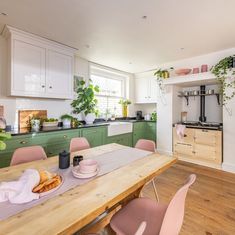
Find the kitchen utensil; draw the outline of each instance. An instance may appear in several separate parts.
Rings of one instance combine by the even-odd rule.
[[[65,149],[63,152],[59,153],[59,168],[61,169],[65,169],[69,167],[70,165],[70,153],[65,151]]]
[[[194,96],[199,95],[199,90],[194,90],[193,92],[192,90],[192,95],[196,95]]]
[[[175,73],[180,76],[181,75],[186,75],[190,73],[191,71],[191,69],[185,68],[181,69],[179,69],[175,70]]]
[[[193,68],[193,72],[191,73],[196,74],[200,72],[200,71],[201,70],[197,67],[198,68]]]
[[[184,91],[183,94],[184,96],[188,96],[190,94],[189,91]]]
[[[98,165],[97,161],[96,161],[92,159],[84,159],[86,160],[82,160],[79,164],[80,168],[79,168],[81,173],[86,174],[95,172],[97,169]]]
[[[79,155],[80,156],[74,156],[73,161],[73,167],[78,166],[76,165],[80,165],[78,164],[83,160],[83,156]]]
[[[201,66],[201,72],[207,72],[208,70],[208,65],[204,64],[202,65]]]
[[[214,90],[212,89],[208,89],[210,90],[206,90],[206,94],[211,94],[209,95],[214,94]]]

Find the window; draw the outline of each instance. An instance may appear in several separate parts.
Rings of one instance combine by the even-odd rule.
[[[120,104],[119,103],[119,99],[127,97],[125,96],[126,82],[126,76],[124,75],[113,72],[113,70],[104,69],[98,68],[100,67],[91,66],[90,73],[90,78],[92,81],[94,85],[98,85],[100,89],[100,92],[96,94],[96,97],[98,101],[98,108],[100,116],[104,118],[107,113],[109,117],[110,116],[115,113],[115,116],[122,116],[122,108]]]

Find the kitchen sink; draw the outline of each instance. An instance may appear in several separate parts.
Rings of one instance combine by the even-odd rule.
[[[133,123],[127,122],[110,122],[110,125],[108,127],[108,136],[112,136],[124,134],[128,133],[132,133],[133,129]]]

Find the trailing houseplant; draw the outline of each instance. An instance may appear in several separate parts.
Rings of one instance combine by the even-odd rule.
[[[94,94],[99,92],[99,87],[93,85],[91,79],[89,84],[87,87],[85,81],[81,80],[78,80],[77,83],[77,88],[76,92],[77,94],[77,98],[72,101],[71,105],[73,109],[73,113],[78,114],[82,113],[85,117],[85,121],[87,124],[91,124],[94,122],[95,118],[98,114],[97,105],[98,102]]]
[[[164,79],[166,79],[170,77],[170,73],[169,71],[173,70],[173,68],[172,66],[169,70],[167,69],[161,69],[161,68],[157,70],[154,74],[155,77],[156,75],[156,78],[159,88],[163,94],[164,88],[164,83],[163,85]]]
[[[10,139],[11,138],[11,134],[9,133],[3,132],[1,129],[0,131],[0,151],[1,151],[6,149],[6,145],[5,140]]]
[[[224,58],[224,59],[221,60],[215,65],[211,68],[211,72],[215,75],[221,86],[220,89],[220,93],[222,94],[223,104],[224,105],[235,96],[235,70],[233,69],[234,65],[233,66],[234,62],[235,55]]]
[[[127,117],[128,115],[128,105],[132,104],[131,103],[131,101],[127,99],[121,99],[119,102],[120,105],[121,103],[122,107],[122,113],[123,117]]]

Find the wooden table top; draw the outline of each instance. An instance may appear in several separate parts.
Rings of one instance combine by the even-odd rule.
[[[68,191],[60,195],[50,199],[41,204],[31,208],[0,222],[0,235],[13,234],[46,234],[50,235],[57,234],[72,234],[92,221],[99,215],[116,204],[141,187],[147,182],[168,168],[176,162],[176,158],[162,155],[156,153],[133,162],[107,174],[99,177],[85,184]],[[58,163],[58,157],[53,157],[45,160],[28,163],[0,169],[0,182],[12,180],[18,178],[26,168],[43,169],[48,169]],[[78,153],[86,157],[90,157],[95,156],[123,148],[124,146],[116,144],[109,144],[81,151]],[[77,153],[73,153],[72,157]]]

